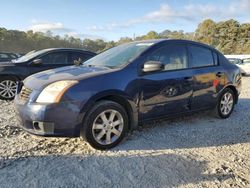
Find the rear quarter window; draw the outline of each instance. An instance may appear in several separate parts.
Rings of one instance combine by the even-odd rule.
[[[201,67],[214,66],[215,64],[215,59],[216,59],[213,54],[211,50],[207,48],[201,46],[195,45],[190,45],[188,46],[190,58],[190,67],[192,68]],[[216,62],[217,63],[218,63],[218,59]],[[216,56],[217,58],[217,55]]]

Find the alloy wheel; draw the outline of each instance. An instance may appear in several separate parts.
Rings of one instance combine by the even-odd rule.
[[[224,94],[221,99],[220,106],[221,113],[226,116],[226,115],[230,114],[233,108],[234,103],[234,99],[233,95],[229,92],[228,92]]]
[[[4,80],[0,82],[0,95],[1,97],[6,99],[10,99],[14,98],[17,87],[17,85],[15,81],[11,80]]]
[[[92,128],[92,132],[93,136],[96,141],[97,142],[102,145],[108,145],[113,143],[117,140],[118,140],[122,133],[124,128],[124,121],[122,116],[120,112],[116,111],[117,110],[109,109],[111,110],[106,110],[102,112],[98,115],[94,121]]]

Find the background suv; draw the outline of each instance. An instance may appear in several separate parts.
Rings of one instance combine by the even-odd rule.
[[[17,81],[23,80],[23,79],[32,74],[42,71],[59,67],[72,65],[75,63],[79,64],[91,58],[96,55],[95,53],[79,49],[57,48],[51,49],[46,49],[38,51],[34,51],[27,54],[17,59],[10,62],[0,63],[0,99],[5,100],[11,100],[14,98],[17,86]]]

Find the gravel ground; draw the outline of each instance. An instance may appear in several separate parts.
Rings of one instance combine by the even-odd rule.
[[[243,82],[243,90],[238,103],[231,117],[225,120],[217,119],[208,112],[200,113],[172,120],[152,122],[144,125],[132,133],[117,147],[109,151],[98,151],[93,149],[79,138],[50,138],[38,137],[30,135],[19,128],[15,117],[13,103],[0,101],[1,108],[0,119],[0,187],[118,187],[250,187],[250,77],[244,77]]]

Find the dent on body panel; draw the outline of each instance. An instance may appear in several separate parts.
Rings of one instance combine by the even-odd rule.
[[[170,104],[172,104],[176,103],[178,106],[177,102],[184,99],[187,100],[190,96],[192,92],[191,85],[190,83],[176,80],[177,79],[158,80],[154,80],[142,79],[140,82],[142,86],[141,85],[142,89],[140,95],[140,112],[145,114],[148,113],[148,114],[152,113],[157,114],[158,112],[160,116],[160,114],[164,113],[162,112],[171,113],[170,111],[174,111],[174,107]]]
[[[192,103],[193,107],[198,108],[203,108],[210,107],[214,106],[215,103],[219,92],[221,91],[225,84],[225,80],[224,76],[219,77],[215,74],[218,74],[216,73],[223,70],[213,69],[215,70],[206,69],[210,72],[199,73],[201,74],[196,74],[194,81],[194,90]]]
[[[203,74],[199,74],[195,76],[194,85],[194,90],[193,97],[200,96],[200,95],[204,95],[208,94],[209,95],[213,94],[217,92],[217,86],[221,84],[223,84],[221,79],[217,79],[216,75],[213,73],[207,73]]]

